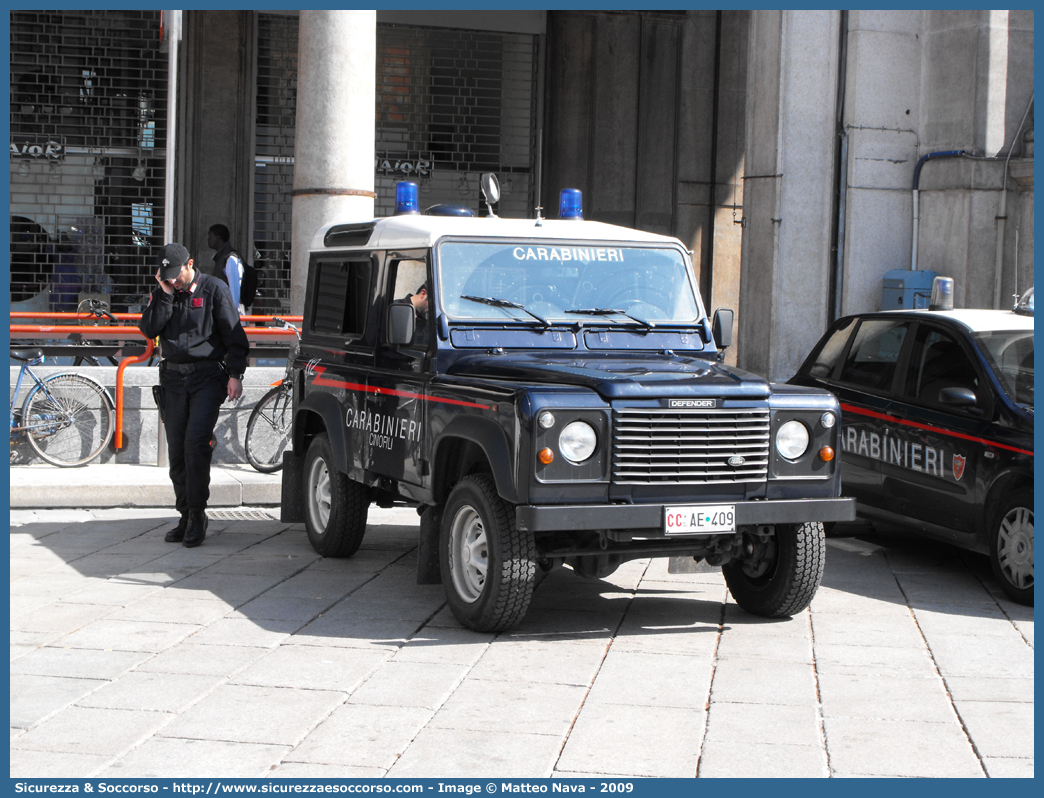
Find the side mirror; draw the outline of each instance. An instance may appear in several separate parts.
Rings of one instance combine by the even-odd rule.
[[[727,308],[719,308],[714,313],[712,329],[716,347],[720,350],[722,350],[732,345],[732,338],[734,318],[734,310]]]
[[[977,398],[975,393],[968,388],[960,387],[949,387],[939,390],[938,401],[943,404],[958,407],[973,407],[977,405]]]
[[[713,331],[710,319],[705,316],[700,323],[699,332],[703,344],[706,345],[713,341]]]
[[[413,339],[416,320],[414,306],[409,302],[397,302],[389,305],[387,323],[387,339],[390,344],[397,345],[405,345],[411,343]]]

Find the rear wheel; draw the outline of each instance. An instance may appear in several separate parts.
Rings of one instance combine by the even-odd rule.
[[[731,594],[739,606],[750,613],[766,617],[784,617],[794,615],[807,607],[816,593],[822,578],[825,559],[825,536],[822,523],[813,522],[803,524],[756,527],[744,532],[742,556],[733,559],[721,568]]]
[[[536,582],[536,550],[532,533],[516,529],[513,506],[501,499],[491,478],[485,475],[473,475],[464,478],[452,490],[443,513],[440,540],[440,560],[442,579],[451,610],[462,624],[476,631],[501,631],[519,622],[527,612]]]
[[[79,374],[57,374],[47,379],[27,396],[22,412],[22,420],[29,443],[39,456],[47,462],[59,466],[79,466],[94,460],[110,442],[114,431],[114,408],[106,390],[95,381]]]
[[[277,471],[282,467],[282,456],[289,446],[292,426],[292,408],[291,393],[280,384],[268,392],[254,407],[248,421],[245,442],[246,455],[251,465],[259,472],[270,473]]]
[[[1034,562],[1033,491],[1029,489],[1022,489],[1011,494],[1002,504],[992,522],[990,546],[993,570],[1005,593],[1016,602],[1032,606],[1034,587]]]
[[[304,466],[304,479],[305,524],[309,541],[316,552],[325,557],[341,558],[352,556],[360,546],[365,532],[369,503],[369,489],[338,471],[334,462],[328,435],[324,433],[314,438],[309,446]]]

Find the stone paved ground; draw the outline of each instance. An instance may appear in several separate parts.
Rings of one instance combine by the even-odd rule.
[[[218,511],[202,548],[189,550],[162,542],[172,510],[11,511],[11,776],[49,777],[314,776],[318,777],[513,776],[1033,776],[1033,610],[1005,601],[982,559],[939,545],[894,537],[830,538],[825,581],[810,609],[787,621],[765,621],[737,609],[718,571],[671,576],[665,560],[631,562],[604,581],[586,580],[559,568],[540,584],[525,622],[498,636],[461,629],[446,608],[441,587],[415,584],[416,513],[408,510],[372,510],[364,547],[350,560],[322,560],[311,551],[301,525],[284,525],[259,510]]]

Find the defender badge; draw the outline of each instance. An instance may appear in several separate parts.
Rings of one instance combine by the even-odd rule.
[[[671,399],[669,402],[669,408],[692,408],[696,409],[713,408],[717,407],[717,399]]]
[[[966,457],[954,454],[953,459],[953,471],[955,479],[958,481],[962,478],[966,462]]]

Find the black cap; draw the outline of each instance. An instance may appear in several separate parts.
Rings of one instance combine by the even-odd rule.
[[[179,276],[182,268],[191,258],[186,248],[177,243],[168,243],[160,251],[157,261],[160,273],[160,280],[173,280]]]

